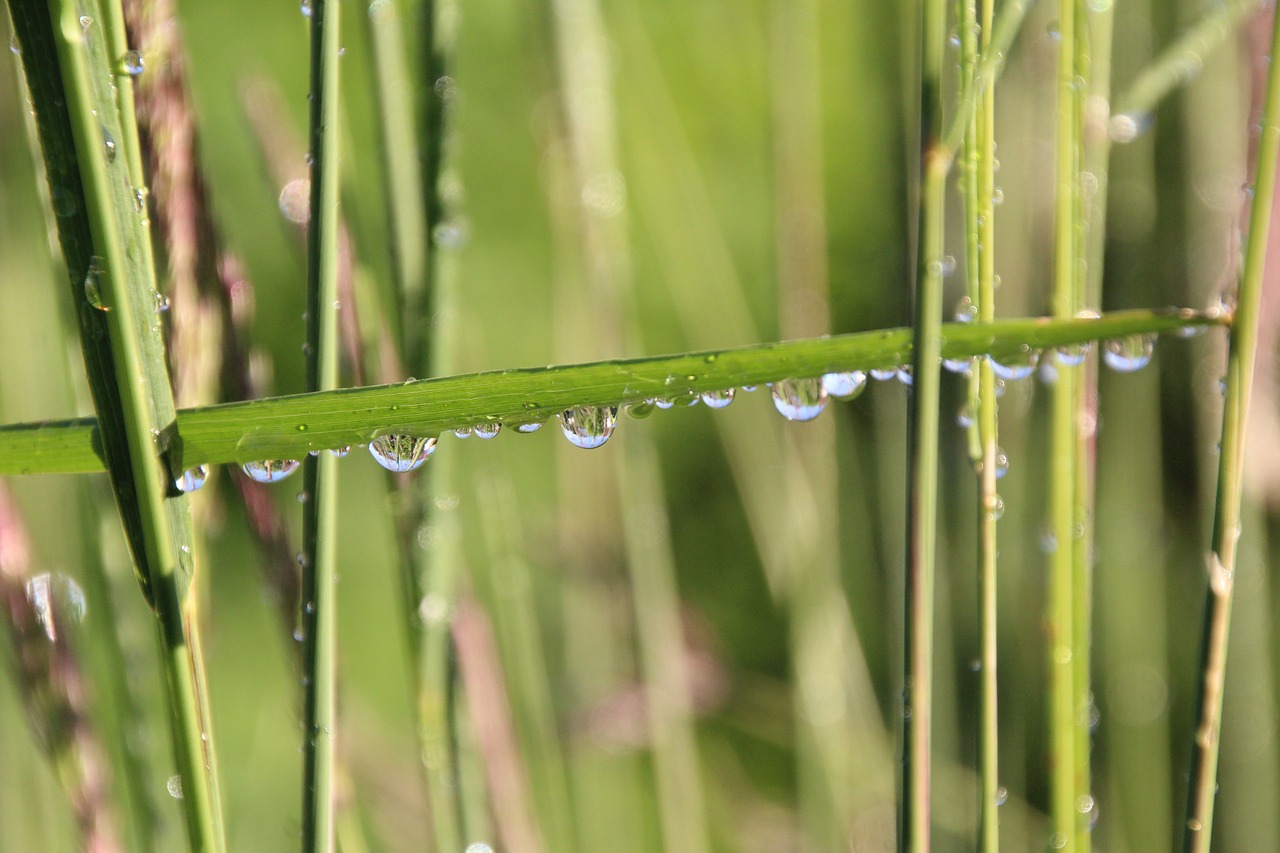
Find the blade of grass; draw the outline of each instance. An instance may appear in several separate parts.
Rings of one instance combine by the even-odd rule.
[[[138,571],[158,617],[170,701],[176,762],[184,783],[188,835],[194,850],[220,850],[224,847],[213,740],[209,725],[201,659],[186,595],[189,565],[181,549],[192,540],[186,498],[170,494],[173,474],[165,465],[163,442],[156,442],[174,422],[174,408],[154,313],[155,284],[149,238],[135,207],[138,199],[140,156],[135,149],[117,165],[104,144],[108,134],[117,148],[130,145],[117,112],[114,88],[131,85],[127,77],[120,79],[101,25],[93,30],[97,4],[14,2],[9,5],[21,41],[55,203],[61,198],[60,236],[72,276],[73,299],[81,316],[87,368],[97,410],[108,428],[104,437],[118,499]],[[96,277],[102,304],[111,309],[102,316],[82,287],[87,275]],[[118,9],[109,19],[119,21]]]
[[[967,129],[972,123],[983,92],[994,85],[1004,68],[1006,55],[1020,29],[1025,16],[1036,0],[1007,0],[1001,4],[999,14],[992,18],[984,19],[983,30],[988,29],[985,21],[991,21],[990,43],[983,48],[972,76],[966,75],[962,78],[955,113],[941,136],[940,156],[950,158],[960,147]]]
[[[300,394],[179,411],[176,422],[181,465],[240,463],[264,459],[300,458],[307,451],[350,446],[384,433],[405,432],[429,435],[494,420],[510,424],[540,422],[574,406],[606,406],[654,398],[691,396],[735,386],[765,384],[799,376],[901,365],[912,357],[911,330],[900,328],[731,349],[553,367],[504,370],[362,388]],[[1000,320],[987,324],[943,324],[942,358],[1016,355],[1026,346],[1039,350],[1103,339],[1223,324],[1221,315],[1184,309],[1167,312],[1138,311],[1111,312],[1100,318],[1053,321],[1041,319]],[[48,473],[92,473],[106,470],[99,424],[93,417],[0,426],[0,475]]]
[[[1273,60],[1280,55],[1280,14],[1273,19],[1266,90],[1243,269],[1230,333],[1217,494],[1210,554],[1208,558],[1208,583],[1202,639],[1201,662],[1183,849],[1189,853],[1208,853],[1211,841],[1233,584],[1240,525],[1245,436],[1256,357],[1259,311],[1280,143],[1280,64]]]
[[[336,616],[337,458],[328,452],[306,458],[304,465],[303,556],[302,593],[304,720],[304,771],[302,825],[302,849],[311,853],[327,853],[334,849],[334,748],[336,676]],[[307,387],[314,392],[338,388],[338,265],[339,91],[338,84],[340,4],[334,0],[311,0],[311,45],[310,148],[312,168],[309,229],[307,235]]]
[[[915,316],[912,358],[914,380],[908,396],[908,447],[904,665],[901,785],[899,851],[921,853],[932,849],[930,816],[932,752],[934,580],[936,543],[940,365],[942,345],[942,266],[946,179],[950,159],[942,148],[942,75],[946,38],[946,2],[932,0],[923,4],[921,31],[921,66],[920,95],[918,228],[915,264]]]

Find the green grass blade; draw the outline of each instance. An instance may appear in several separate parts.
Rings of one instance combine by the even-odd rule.
[[[120,80],[102,22],[98,4],[15,2],[9,4],[22,45],[60,230],[85,344],[86,364],[97,409],[105,426],[114,485],[137,567],[158,617],[169,692],[177,768],[183,780],[188,833],[193,849],[223,849],[220,807],[200,656],[194,633],[189,636],[186,591],[190,564],[181,549],[192,541],[188,505],[181,495],[171,496],[173,475],[165,459],[162,437],[174,421],[174,410],[155,313],[155,284],[149,237],[139,210],[130,168],[140,162],[137,151],[118,161],[110,152],[130,145],[117,112],[115,88],[130,85],[127,76]],[[86,274],[94,276],[105,312],[97,310],[83,288]],[[106,19],[119,20],[118,9]]]
[[[1230,333],[1217,494],[1210,554],[1195,732],[1192,753],[1183,849],[1189,853],[1208,853],[1211,841],[1232,597],[1240,525],[1246,429],[1257,353],[1259,309],[1280,146],[1280,64],[1273,60],[1280,55],[1280,16],[1273,23],[1264,108],[1242,276]]]
[[[303,546],[302,596],[304,715],[304,773],[301,848],[308,853],[326,853],[334,849],[334,748],[336,676],[336,614],[337,458],[326,452],[305,458],[304,479]],[[338,265],[339,91],[338,84],[340,4],[334,0],[313,0],[311,11],[311,76],[310,147],[312,164],[307,276],[307,387],[314,392],[338,388]]]
[[[731,349],[553,367],[504,370],[369,387],[284,396],[179,411],[176,424],[176,452],[183,465],[239,463],[263,459],[300,458],[311,449],[336,448],[369,441],[375,435],[399,432],[431,435],[492,420],[513,424],[543,421],[572,406],[609,405],[668,397],[677,398],[742,385],[758,385],[800,376],[819,376],[826,372],[896,366],[912,359],[911,330],[899,328]],[[942,325],[941,357],[960,358],[988,353],[997,357],[1018,354],[1023,346],[1041,349],[1123,336],[1223,324],[1223,318],[1210,313],[1178,309],[1160,312],[1145,310],[1113,312],[1098,319],[1047,320],[1042,318]],[[80,419],[0,426],[0,475],[99,472],[106,470],[97,420]]]

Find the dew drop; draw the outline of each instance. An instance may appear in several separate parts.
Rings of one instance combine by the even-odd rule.
[[[287,220],[296,224],[306,224],[310,217],[310,181],[305,178],[298,178],[290,181],[284,185],[278,197],[278,206],[281,213]]]
[[[175,774],[166,781],[166,789],[170,796],[179,800],[183,799],[183,790],[182,779],[180,775]]]
[[[955,272],[957,265],[955,257],[949,254],[943,256],[941,260],[941,274],[945,277],[951,276]]]
[[[604,444],[612,434],[616,426],[617,414],[617,407],[613,406],[595,407],[587,406],[570,408],[562,412],[559,416],[564,434],[571,443],[580,448],[591,449],[597,448]]]
[[[954,316],[956,322],[967,323],[974,321],[978,315],[978,309],[970,297],[966,295],[962,297],[957,305]]]
[[[1107,366],[1119,372],[1134,372],[1146,366],[1151,361],[1156,341],[1156,333],[1136,335],[1106,341],[1104,345],[1103,359]]]
[[[707,406],[714,409],[719,409],[727,407],[733,401],[736,390],[735,388],[728,388],[723,390],[707,392],[700,395],[701,401]]]
[[[1150,117],[1128,113],[1119,113],[1112,116],[1108,123],[1108,134],[1112,142],[1119,144],[1125,144],[1133,141],[1146,130],[1150,123]]]
[[[887,381],[896,378],[898,370],[897,367],[889,367],[885,368],[873,368],[868,371],[868,375],[873,379],[879,381]]]
[[[822,386],[829,397],[841,400],[850,400],[856,398],[865,390],[867,382],[866,372],[861,371],[827,373],[822,376]]]
[[[997,446],[995,456],[995,473],[997,479],[1003,478],[1008,473],[1009,465],[1009,460],[1005,451]]]
[[[757,385],[744,385],[740,387],[743,392],[750,393],[756,391],[758,387]]]
[[[913,375],[913,369],[911,365],[903,365],[897,369],[896,374],[897,379],[904,385],[909,386],[913,385],[914,378]]]
[[[491,439],[495,437],[499,434],[502,423],[495,421],[476,424],[473,428],[473,432],[476,437],[482,439]]]
[[[103,138],[104,152],[107,163],[110,164],[115,161],[117,152],[117,145],[111,133],[104,127],[101,130]]]
[[[264,460],[245,463],[241,466],[244,473],[255,481],[263,483],[272,483],[281,481],[295,472],[300,467],[300,462],[296,460]]]
[[[773,384],[771,391],[774,404],[779,413],[789,420],[798,421],[810,421],[817,417],[825,407],[827,400],[827,393],[822,380],[817,378],[808,379],[789,379]]]
[[[85,296],[90,305],[101,311],[109,311],[110,307],[105,302],[102,295],[102,282],[103,272],[100,258],[94,255],[86,271],[84,282],[84,290]]]
[[[87,30],[93,23],[93,18],[86,15],[81,15],[79,18],[79,23],[83,30]]]
[[[493,848],[486,843],[480,842],[476,842],[468,845],[465,849],[464,853],[493,853]]]
[[[156,313],[163,313],[168,311],[171,306],[171,302],[169,297],[158,291],[153,291],[153,295],[154,309]]]
[[[124,70],[129,76],[136,77],[142,74],[144,70],[144,58],[142,53],[136,49],[128,51],[125,55],[123,63]]]
[[[74,624],[82,623],[86,610],[86,599],[82,588],[71,578],[60,573],[46,572],[30,577],[25,584],[25,594],[30,605],[50,641],[57,641],[59,626],[68,620]]]
[[[376,437],[369,444],[368,449],[373,458],[384,468],[395,473],[405,473],[419,468],[435,450],[437,439],[433,437],[426,438],[405,434],[389,434]]]
[[[627,406],[627,412],[633,419],[645,419],[651,415],[655,407],[654,401],[650,400],[646,400],[641,402],[632,403]]]
[[[1078,366],[1085,361],[1091,349],[1091,344],[1087,342],[1073,344],[1060,345],[1055,351],[1055,359],[1059,365],[1069,367]]]
[[[991,198],[991,202],[993,206],[998,206],[1002,204],[1004,200],[1004,194],[1002,188],[997,186],[993,190]]]
[[[1056,832],[1049,838],[1049,844],[1052,849],[1061,849],[1065,847],[1067,843],[1067,838],[1065,834],[1060,832]]]
[[[997,495],[994,500],[986,509],[986,516],[991,520],[998,521],[1003,517],[1005,509],[1004,500]]]
[[[669,410],[675,406],[675,399],[663,398],[654,400],[654,404],[658,409]]]
[[[1007,381],[1014,381],[1023,379],[1031,375],[1035,370],[1039,360],[1039,355],[1038,351],[1027,348],[1020,353],[1006,357],[1004,361],[998,361],[994,358],[989,359],[993,371],[998,377]]]
[[[190,493],[199,490],[206,482],[208,475],[208,468],[204,465],[200,465],[185,470],[175,481],[176,488],[183,493]]]
[[[312,11],[312,0],[300,0],[300,8],[301,14],[305,17],[311,17]]]
[[[473,434],[473,427],[460,427],[453,430],[454,436],[460,439],[465,439],[471,437]]]
[[[1000,786],[996,788],[995,797],[996,806],[1002,806],[1007,802],[1008,796],[1008,789],[1004,786]]]
[[[970,357],[961,357],[952,359],[942,358],[942,365],[948,372],[964,376],[971,375],[974,359]]]
[[[1077,798],[1076,803],[1076,809],[1079,814],[1089,814],[1094,810],[1095,802],[1091,795],[1085,794]]]
[[[975,421],[973,410],[970,404],[966,402],[959,410],[957,414],[956,421],[958,426],[963,429],[968,429],[972,427]]]
[[[523,434],[530,434],[538,431],[543,426],[542,422],[528,422],[516,425],[516,432]]]
[[[352,448],[348,445],[335,448],[329,449],[329,453],[336,458],[345,458],[350,452]]]

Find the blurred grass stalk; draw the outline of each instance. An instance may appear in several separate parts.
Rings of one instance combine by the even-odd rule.
[[[1243,266],[1230,332],[1217,493],[1208,573],[1195,732],[1192,753],[1183,848],[1188,853],[1207,853],[1211,844],[1232,599],[1240,527],[1245,450],[1244,441],[1257,355],[1259,309],[1280,146],[1280,62],[1273,61],[1280,56],[1280,15],[1274,15],[1264,104]]]
[[[145,200],[141,161],[132,114],[120,115],[120,99],[130,108],[129,76],[122,73],[125,40],[119,4],[36,3],[11,0],[10,9],[19,38],[41,139],[74,301],[80,314],[87,370],[104,435],[118,499],[139,576],[158,617],[178,769],[184,784],[184,805],[192,848],[202,851],[224,849],[216,771],[195,610],[187,595],[191,528],[187,501],[171,487],[176,472],[167,470],[165,436],[175,418],[156,314],[156,287],[149,236],[139,207]]]

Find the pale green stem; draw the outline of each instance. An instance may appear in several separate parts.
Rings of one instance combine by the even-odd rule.
[[[336,674],[336,614],[337,458],[325,452],[304,460],[303,556],[301,593],[304,640],[302,663],[304,703],[304,769],[302,823],[303,853],[328,853],[334,849],[334,749]],[[335,0],[311,0],[311,110],[310,119],[311,193],[307,248],[307,388],[312,391],[327,391],[338,388],[338,271],[339,89],[338,85],[340,4]]]
[[[1240,525],[1246,430],[1256,358],[1259,310],[1275,187],[1277,159],[1280,154],[1280,64],[1272,60],[1269,65],[1243,271],[1230,333],[1217,494],[1210,554],[1208,558],[1208,587],[1203,630],[1199,689],[1183,847],[1187,853],[1207,853],[1211,842],[1232,597]],[[1280,57],[1280,16],[1274,16],[1269,57]]]

